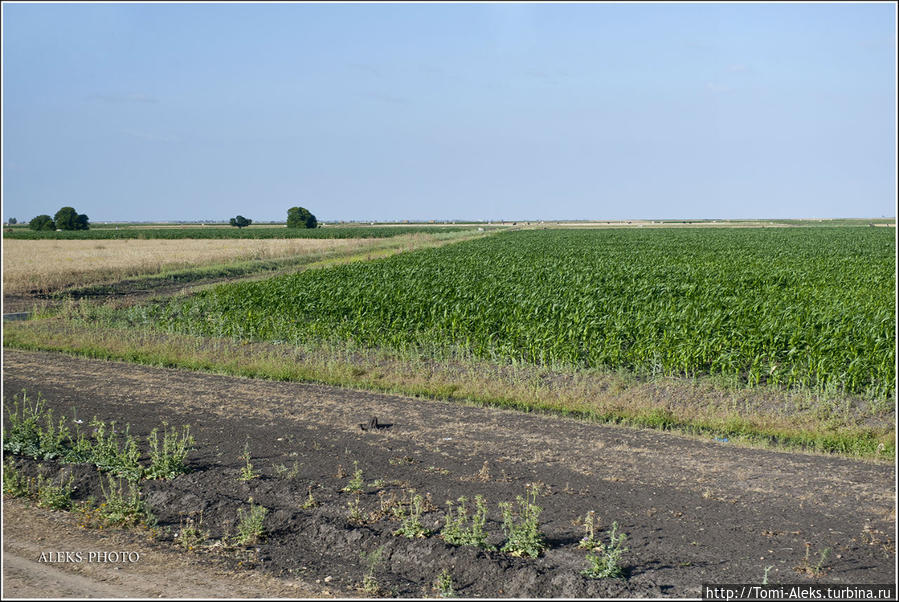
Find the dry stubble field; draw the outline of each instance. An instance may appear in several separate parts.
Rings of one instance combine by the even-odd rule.
[[[36,290],[45,292],[73,286],[103,283],[118,279],[189,267],[240,261],[278,259],[301,256],[320,256],[337,252],[351,252],[365,249],[380,241],[373,239],[182,239],[172,240],[150,239],[99,240],[25,240],[3,239],[3,286],[6,293],[20,293]]]

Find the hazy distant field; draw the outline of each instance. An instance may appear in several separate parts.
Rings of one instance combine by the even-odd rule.
[[[154,239],[94,240],[23,240],[4,238],[3,243],[3,285],[6,293],[19,293],[34,290],[50,291],[76,285],[87,285],[128,277],[159,272],[163,270],[244,260],[278,259],[295,256],[348,252],[369,248],[376,239],[351,238],[341,239],[184,239],[176,240]]]
[[[130,226],[117,229],[110,227],[94,228],[84,231],[35,231],[20,227],[4,230],[4,238],[15,239],[40,240],[46,239],[73,240],[148,239],[280,239],[289,238],[312,239],[379,238],[434,231],[436,226],[399,226],[367,226],[325,227],[312,229],[271,226],[250,227],[241,229],[227,226],[183,227],[170,226],[164,227],[146,227]],[[440,226],[439,231],[444,232],[473,230],[474,226]]]

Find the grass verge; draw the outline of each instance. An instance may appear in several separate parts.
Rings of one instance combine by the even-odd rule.
[[[830,399],[809,393],[729,386],[710,379],[693,380],[664,377],[642,380],[626,373],[590,370],[561,372],[528,365],[500,364],[477,360],[436,361],[427,356],[358,349],[333,344],[299,347],[83,324],[57,317],[6,324],[4,344],[7,348],[64,352],[87,357],[283,381],[312,382],[376,391],[557,414],[599,422],[675,431],[754,445],[780,447],[890,461],[895,459],[895,409],[872,409],[864,400]]]

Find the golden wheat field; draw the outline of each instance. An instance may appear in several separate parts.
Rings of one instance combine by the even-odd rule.
[[[299,256],[324,256],[367,249],[384,242],[382,239],[350,239],[181,239],[173,240],[151,239],[97,240],[3,240],[3,286],[6,293],[59,290],[70,286],[102,283],[133,276],[152,274],[167,270],[248,260],[275,259]]]

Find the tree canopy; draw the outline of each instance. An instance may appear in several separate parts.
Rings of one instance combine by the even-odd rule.
[[[34,217],[29,223],[29,228],[36,231],[47,230],[55,230],[56,228],[53,218],[45,214]]]
[[[70,207],[62,207],[55,215],[53,220],[55,224],[55,228],[61,230],[85,230],[89,229],[89,223],[88,216],[84,214],[78,214],[74,208]]]
[[[230,225],[238,227],[238,229],[251,225],[253,219],[248,219],[241,215],[237,215],[236,217],[230,219]]]
[[[316,217],[303,207],[292,207],[288,209],[287,226],[289,228],[316,228],[318,224]]]

